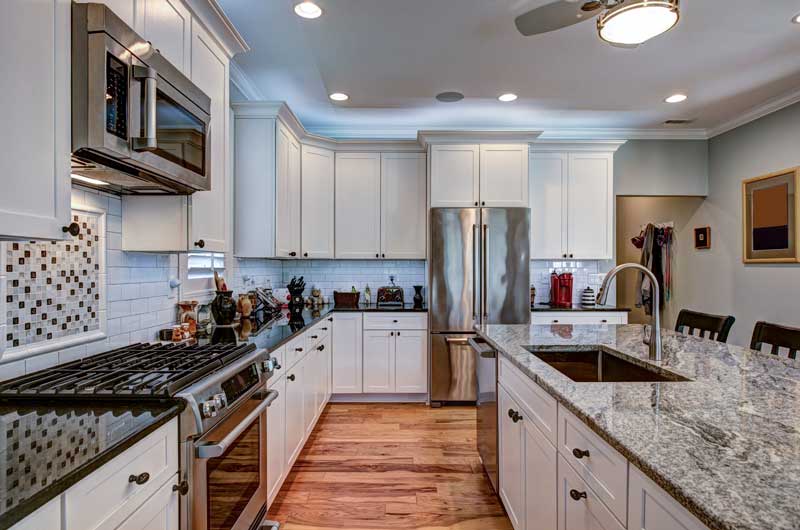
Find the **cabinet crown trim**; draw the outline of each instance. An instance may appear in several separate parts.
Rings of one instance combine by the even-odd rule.
[[[614,153],[628,140],[584,140],[580,141],[572,140],[545,140],[532,143],[530,151],[531,155],[535,153],[562,152],[595,152]]]
[[[425,148],[432,144],[529,144],[534,143],[543,131],[539,130],[420,130],[417,134],[417,142]]]
[[[216,0],[185,0],[185,3],[192,13],[218,40],[224,49],[225,53],[231,58],[236,54],[248,52],[251,48],[224,12]]]

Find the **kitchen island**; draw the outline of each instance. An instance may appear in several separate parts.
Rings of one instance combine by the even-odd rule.
[[[640,325],[586,325],[484,325],[476,331],[500,352],[500,361],[506,360],[557,401],[560,410],[567,409],[630,462],[632,475],[635,466],[711,529],[786,530],[800,528],[800,509],[796,500],[800,491],[800,409],[796,406],[800,390],[800,362],[668,331],[663,332],[664,359],[659,368],[648,360],[648,348],[643,342],[644,327]],[[535,350],[601,350],[643,366],[680,375],[691,381],[600,383],[576,383],[523,347],[528,346]],[[628,521],[628,528],[640,528],[634,521]]]

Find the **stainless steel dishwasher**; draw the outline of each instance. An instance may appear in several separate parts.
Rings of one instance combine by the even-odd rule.
[[[470,346],[474,351],[477,376],[477,442],[479,454],[485,471],[495,491],[498,492],[498,426],[497,403],[497,357],[496,352],[486,341],[479,337],[471,337],[468,342]]]

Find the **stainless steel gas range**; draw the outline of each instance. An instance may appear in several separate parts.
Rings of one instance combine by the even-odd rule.
[[[187,404],[179,418],[180,477],[173,489],[181,496],[180,530],[249,530],[278,525],[264,520],[267,500],[267,409],[279,394],[266,388],[276,364],[267,351],[250,344],[231,344],[199,346],[150,344],[132,345],[0,383],[0,397],[28,404],[38,401],[111,400],[122,403],[127,400],[140,406],[148,400],[182,400]]]

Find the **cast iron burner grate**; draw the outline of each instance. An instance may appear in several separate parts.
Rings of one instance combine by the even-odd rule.
[[[232,344],[208,345],[158,344],[138,343],[0,383],[0,398],[131,398],[170,398],[183,388],[256,348],[253,344],[240,345]]]

